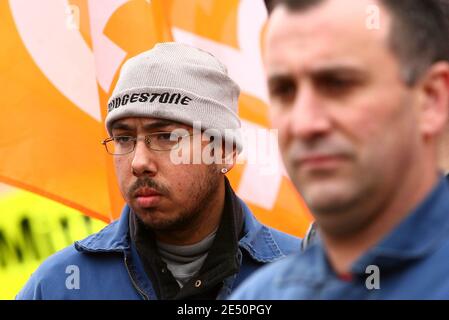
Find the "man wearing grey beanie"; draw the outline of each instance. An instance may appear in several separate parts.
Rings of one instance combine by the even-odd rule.
[[[150,50],[128,60],[123,66],[116,86],[109,100],[106,127],[110,137],[103,142],[108,153],[113,156],[120,189],[126,203],[120,218],[101,231],[56,254],[43,263],[18,295],[17,299],[225,299],[249,275],[265,264],[279,259],[300,249],[300,240],[259,223],[245,203],[235,195],[225,174],[232,169],[242,144],[238,131],[240,122],[237,112],[239,87],[228,75],[225,66],[209,53],[189,46],[176,43],[160,43]],[[66,271],[69,266],[78,273],[76,277]],[[204,161],[204,155],[212,156],[213,161]]]

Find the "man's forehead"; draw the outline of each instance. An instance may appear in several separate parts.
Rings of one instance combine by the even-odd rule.
[[[126,117],[128,118],[117,119],[112,125],[112,130],[117,129],[135,129],[140,127],[146,130],[156,129],[170,127],[179,127],[188,128],[191,126],[167,119],[156,118],[144,117]]]
[[[282,3],[276,6],[270,15],[270,19],[281,12],[287,11],[291,13],[297,13],[303,16],[303,18],[312,17],[310,18],[316,21],[318,17],[322,17],[330,21],[340,16],[346,18],[345,21],[351,20],[363,22],[365,17],[371,14],[373,7],[377,7],[380,11],[384,8],[381,0],[323,0],[305,7],[306,8],[295,9],[295,5],[289,6]]]
[[[268,24],[264,52],[264,63],[268,75],[290,72],[292,67],[299,68],[305,68],[309,70],[295,70],[295,72],[313,72],[328,69],[346,68],[351,69],[363,68],[364,58],[374,53],[374,49],[387,50],[386,41],[388,30],[388,19],[383,19],[379,30],[369,30],[366,25],[366,10],[361,11],[360,4],[348,9],[347,13],[355,12],[353,17],[348,16],[343,12],[332,12],[336,7],[331,5],[334,0],[328,0],[329,4],[321,4],[302,12],[295,12],[281,6],[275,9]]]
[[[341,0],[328,0],[320,4],[303,11],[296,11],[285,6],[281,5],[277,7],[270,16],[268,21],[266,35],[266,45],[271,46],[277,42],[281,42],[287,39],[291,40],[293,35],[297,38],[324,38],[328,37],[331,39],[335,37],[342,38],[346,37],[358,39],[363,38],[368,41],[372,38],[384,39],[388,34],[390,23],[390,14],[382,5],[373,5],[371,1],[364,1],[344,0],[344,7]],[[373,19],[378,19],[379,24],[373,24]],[[299,45],[299,40],[295,39],[296,44]],[[374,15],[373,6],[377,9]]]

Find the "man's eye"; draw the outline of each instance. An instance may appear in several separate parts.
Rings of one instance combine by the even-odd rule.
[[[284,83],[280,83],[270,86],[269,89],[269,93],[272,99],[280,100],[285,102],[290,101],[294,99],[296,94],[296,87],[294,83],[290,82],[282,82]]]
[[[156,137],[158,141],[177,141],[178,139],[178,135],[174,133],[166,132],[161,132],[163,133],[158,133]]]
[[[118,137],[114,137],[114,141],[119,144],[123,144],[128,143],[132,141],[132,137],[128,136],[116,136]]]
[[[343,94],[350,90],[355,84],[355,82],[351,80],[346,79],[330,78],[326,78],[328,79],[323,79],[318,83],[318,87],[325,93],[333,95]]]

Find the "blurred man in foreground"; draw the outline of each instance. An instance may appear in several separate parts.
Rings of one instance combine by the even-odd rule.
[[[449,81],[449,38],[445,19],[437,1],[429,0],[307,0],[280,0],[275,6],[268,23],[264,56],[270,94],[272,123],[279,131],[280,146],[288,172],[316,218],[318,238],[305,252],[262,269],[241,286],[233,298],[246,299],[449,299],[449,185],[437,166],[437,142],[448,121]]]

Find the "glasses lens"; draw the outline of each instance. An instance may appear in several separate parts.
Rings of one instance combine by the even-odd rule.
[[[120,155],[129,153],[133,151],[135,141],[134,141],[133,137],[125,136],[116,136],[118,137],[113,137],[113,139],[106,144],[108,152],[115,155]]]
[[[150,147],[154,150],[163,151],[167,151],[172,149],[176,147],[181,138],[179,135],[173,132],[159,132],[153,134],[149,136],[150,142]]]

